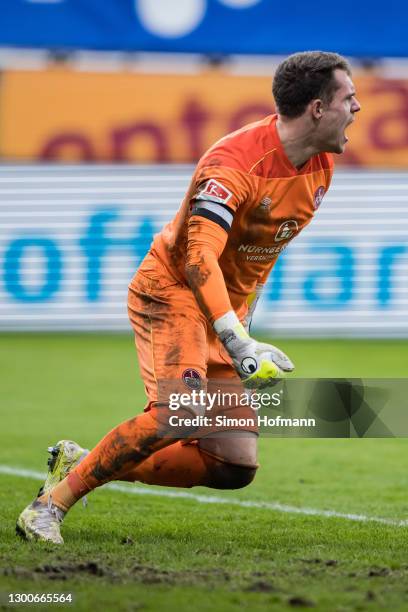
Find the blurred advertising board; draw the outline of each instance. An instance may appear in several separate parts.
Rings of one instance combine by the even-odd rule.
[[[47,48],[204,53],[239,54],[285,54],[307,49],[335,50],[346,55],[372,57],[390,56],[399,57],[408,55],[408,40],[406,34],[408,12],[406,1],[394,0],[386,6],[370,0],[361,0],[352,7],[340,7],[335,3],[326,3],[322,9],[312,10],[307,2],[296,0],[287,3],[270,0],[119,0],[22,0],[13,0],[3,4],[0,22],[0,45]]]
[[[149,248],[152,238],[175,213],[189,183],[193,166],[156,166],[65,166],[61,165],[0,166],[0,330],[129,330],[126,307],[128,283]],[[259,330],[276,335],[324,337],[379,337],[408,338],[408,176],[403,172],[338,171],[313,221],[289,246],[275,265],[256,312],[255,323]]]
[[[0,159],[17,161],[36,160],[75,162],[193,163],[213,142],[227,133],[272,112],[271,77],[226,74],[222,69],[211,69],[192,74],[148,74],[129,72],[102,73],[78,71],[57,67],[42,71],[4,71],[0,81]],[[362,110],[348,133],[350,139],[346,154],[338,158],[337,164],[389,168],[403,168],[408,166],[408,80],[382,78],[376,75],[357,75],[354,79]]]

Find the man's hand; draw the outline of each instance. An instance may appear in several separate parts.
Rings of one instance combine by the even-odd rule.
[[[243,327],[234,311],[230,311],[214,322],[214,328],[221,341],[229,354],[238,373],[246,388],[255,388],[260,389],[276,383],[278,379],[283,377],[285,372],[293,372],[294,366],[290,359],[281,351],[273,345],[258,342],[250,337]]]

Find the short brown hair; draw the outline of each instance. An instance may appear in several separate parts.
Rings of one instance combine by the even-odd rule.
[[[273,93],[278,111],[281,115],[293,118],[302,115],[310,101],[320,98],[329,104],[337,88],[333,73],[335,69],[341,69],[351,76],[351,69],[347,60],[337,53],[314,51],[292,54],[280,64],[276,70],[273,82]]]

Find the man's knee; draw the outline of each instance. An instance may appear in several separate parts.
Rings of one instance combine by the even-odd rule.
[[[207,455],[205,459],[208,468],[206,486],[216,489],[239,489],[247,486],[254,480],[257,469],[257,466],[247,466],[225,463]]]
[[[226,464],[246,466],[257,466],[257,444],[258,438],[256,434],[251,432],[230,431],[228,432],[217,432],[209,436],[199,440],[199,446],[202,451],[221,460]]]

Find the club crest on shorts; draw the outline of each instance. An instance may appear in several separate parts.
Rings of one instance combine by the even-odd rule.
[[[317,210],[321,204],[325,194],[325,190],[324,186],[319,186],[314,195],[313,204],[315,210]]]
[[[198,371],[192,368],[187,368],[182,374],[182,379],[184,383],[188,388],[193,390],[197,390],[201,388],[201,377]]]
[[[287,220],[280,225],[274,239],[276,243],[277,242],[290,239],[294,234],[298,232],[298,224],[296,220]]]

